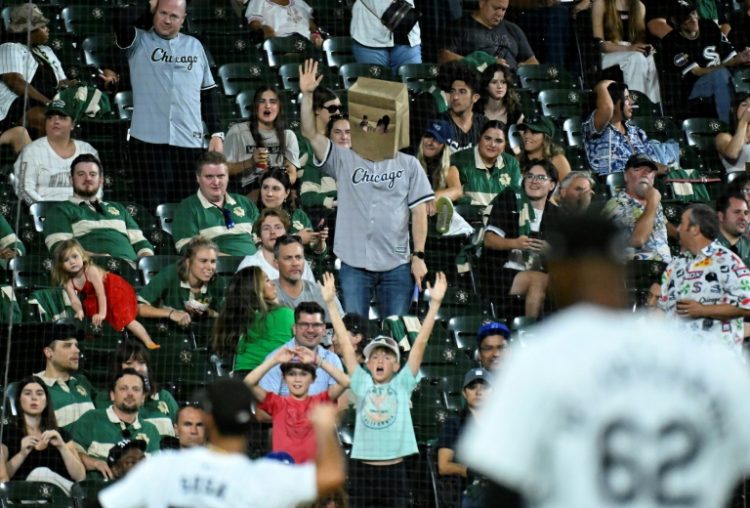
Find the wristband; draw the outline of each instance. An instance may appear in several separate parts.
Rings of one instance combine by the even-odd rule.
[[[174,309],[170,310],[170,311],[168,315],[168,319],[172,320],[171,319],[171,317],[174,311]]]

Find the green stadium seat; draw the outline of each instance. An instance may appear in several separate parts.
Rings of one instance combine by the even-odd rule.
[[[236,95],[235,101],[238,111],[239,119],[248,119],[254,106],[253,98],[256,90],[243,90]]]
[[[99,266],[109,272],[115,273],[123,278],[131,284],[135,288],[140,288],[143,284],[141,276],[141,272],[127,261],[109,256],[95,256],[91,260]]]
[[[609,197],[612,197],[622,190],[624,190],[625,185],[624,181],[624,177],[622,172],[617,172],[615,173],[611,173],[606,176],[606,184],[608,191]]]
[[[309,40],[301,36],[291,36],[287,37],[275,37],[265,40],[263,44],[263,48],[266,52],[268,62],[271,67],[277,68],[286,63],[296,63],[301,64],[306,58],[314,58],[319,59],[320,55]]]
[[[172,225],[174,218],[174,213],[179,203],[163,203],[157,206],[156,213],[162,231],[172,236]]]
[[[95,69],[99,69],[110,68],[121,75],[121,81],[124,74],[129,80],[129,66],[125,52],[116,47],[114,43],[114,36],[108,33],[106,34],[89,36],[84,39],[82,45],[85,64]]]
[[[521,88],[531,90],[534,92],[551,89],[572,89],[578,87],[572,76],[566,71],[554,65],[544,64],[539,65],[526,65],[518,67],[517,72],[521,84]]]
[[[539,92],[538,101],[541,107],[542,114],[555,119],[570,118],[580,118],[585,112],[587,105],[587,100],[586,93],[581,91],[570,88],[571,89],[546,89]]]
[[[278,72],[284,89],[294,93],[299,93],[299,63],[287,63],[280,66]],[[333,89],[337,89],[339,84],[335,75],[333,75],[327,67],[319,66],[318,70],[323,76],[321,86]]]
[[[52,268],[52,261],[49,256],[27,255],[23,256],[18,256],[11,259],[8,266],[13,273],[13,286],[16,288],[26,288],[30,289],[43,288],[47,288],[52,286],[51,274]]]
[[[244,31],[247,35],[245,20],[236,16],[232,9],[228,4],[222,5],[218,2],[201,2],[197,3],[189,3],[187,10],[187,29],[190,33],[199,35],[214,34],[240,33]]]
[[[635,117],[630,120],[630,123],[640,128],[645,132],[649,139],[653,139],[661,141],[674,140],[683,144],[683,135],[679,128],[671,117]]]
[[[352,50],[352,38],[347,36],[342,37],[331,37],[325,40],[323,44],[323,50],[326,56],[326,60],[329,68],[336,69],[347,63],[354,63],[355,59]]]
[[[400,66],[398,70],[398,75],[411,91],[419,92],[420,91],[428,91],[433,87],[437,87],[437,82],[438,68],[437,64],[425,63],[419,64],[405,64]]]
[[[656,117],[661,116],[659,106],[651,101],[644,93],[634,90],[629,90],[630,99],[633,105],[633,118],[646,117]]]
[[[450,318],[447,325],[447,329],[453,339],[455,346],[461,349],[472,349],[476,347],[476,340],[477,332],[483,323],[488,322],[488,316],[481,314],[473,315],[461,315]]]
[[[746,68],[741,68],[733,72],[734,80],[735,93],[750,93],[750,69]]]
[[[64,8],[61,13],[61,17],[66,31],[82,40],[85,37],[93,35],[108,34],[112,33],[112,12],[110,7],[99,4],[92,5],[71,5]]]
[[[13,505],[34,508],[44,507],[47,508],[76,508],[73,499],[67,495],[63,489],[57,485],[48,482],[24,481],[10,481],[2,484],[2,488],[0,488],[0,500],[3,506]]]
[[[153,256],[142,257],[138,262],[138,268],[141,273],[141,279],[144,285],[148,284],[149,282],[160,270],[177,262],[180,258],[179,256],[165,255],[157,255]]]
[[[79,41],[74,37],[69,34],[63,32],[61,33],[51,34],[47,44],[53,51],[61,63],[67,76],[68,74],[68,69],[72,67],[81,67],[84,63],[84,59]]]
[[[389,68],[380,65],[370,64],[351,63],[342,65],[339,69],[339,75],[343,83],[345,89],[349,89],[356,81],[360,77],[367,77],[375,79],[387,80],[391,80],[392,77]]]
[[[509,126],[507,134],[507,143],[511,150],[515,153],[516,150],[523,150],[523,142],[522,133],[517,124],[513,124]]]
[[[133,108],[133,100],[132,91],[122,91],[115,94],[114,101],[115,105],[118,115],[121,120],[128,120],[128,121],[132,118]]]
[[[219,67],[225,64],[231,63],[258,64],[267,65],[265,57],[265,52],[259,49],[248,40],[248,35],[246,31],[230,33],[208,33],[201,36],[201,39],[205,47],[209,49],[214,60],[214,64]]]
[[[728,132],[728,126],[723,122],[714,118],[688,118],[682,122],[682,130],[685,135],[688,145],[696,147],[699,152],[712,152],[716,150],[714,141],[716,135],[720,132]]]
[[[565,135],[565,140],[568,146],[578,148],[583,147],[582,123],[580,117],[576,117],[574,118],[568,118],[563,121],[563,131]]]
[[[230,63],[222,65],[218,71],[219,80],[221,81],[225,96],[234,97],[240,92],[244,90],[255,89],[264,85],[276,85],[277,81],[276,77],[263,63]]]
[[[35,228],[38,233],[43,233],[44,222],[45,222],[47,215],[51,209],[61,203],[61,201],[40,201],[32,204],[30,207],[30,212],[33,217]]]
[[[352,3],[347,0],[312,0],[307,3],[313,8],[313,17],[318,27],[333,36],[348,36],[351,18],[351,7]]]
[[[217,258],[216,269],[216,274],[219,276],[226,276],[230,277],[235,274],[240,264],[244,260],[244,256],[220,256]]]

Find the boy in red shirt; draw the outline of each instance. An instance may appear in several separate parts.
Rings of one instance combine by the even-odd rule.
[[[259,404],[258,408],[268,413],[272,418],[272,448],[274,452],[283,451],[289,453],[297,464],[303,463],[315,459],[316,446],[313,428],[308,419],[309,412],[316,404],[334,402],[350,384],[349,376],[333,365],[319,357],[315,352],[303,347],[289,348],[283,347],[247,375],[244,381],[250,388]],[[258,384],[262,377],[277,364],[281,364],[281,372],[289,391],[289,396],[281,396],[263,389]],[[316,376],[316,366],[326,370],[338,383],[331,386],[328,391],[312,396],[308,395],[309,388]]]

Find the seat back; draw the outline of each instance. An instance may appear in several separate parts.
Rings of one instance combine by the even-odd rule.
[[[263,85],[276,85],[276,76],[271,72],[267,68],[264,64],[256,62],[249,63],[228,63],[221,66],[218,71],[218,75],[221,82],[225,95],[229,97],[233,97],[243,90],[255,89]]]
[[[342,65],[339,69],[339,75],[343,83],[344,88],[348,90],[356,82],[359,77],[365,77],[384,80],[390,80],[392,76],[389,68],[380,65],[372,64],[349,63]]]
[[[158,205],[156,210],[156,214],[160,224],[162,231],[172,236],[172,226],[174,219],[174,214],[176,209],[178,205],[177,203],[163,203]]]
[[[141,273],[141,279],[144,285],[147,285],[150,281],[160,270],[177,262],[180,258],[180,256],[165,255],[157,255],[153,256],[142,257],[138,263],[138,268]]]
[[[518,67],[517,72],[520,82],[522,88],[538,92],[542,90],[555,89],[571,89],[577,86],[572,76],[568,72],[561,68],[550,64],[543,64],[541,65],[526,65]]]
[[[326,55],[326,60],[329,68],[337,69],[344,64],[356,62],[355,61],[352,48],[352,38],[347,36],[340,37],[331,37],[325,40],[323,44],[323,50]]]

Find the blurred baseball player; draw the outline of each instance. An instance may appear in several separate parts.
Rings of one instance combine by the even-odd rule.
[[[248,430],[252,420],[251,408],[252,396],[249,389],[239,380],[223,379],[207,387],[204,399],[205,425],[209,438],[209,447],[195,447],[180,451],[166,451],[142,462],[120,481],[99,493],[99,501],[104,508],[166,507],[199,508],[262,507],[275,508],[292,507],[331,493],[343,485],[345,478],[343,455],[340,450],[335,432],[336,420],[335,407],[319,407],[308,415],[316,434],[317,448],[315,461],[301,465],[287,465],[272,459],[250,460],[246,455]]]
[[[580,219],[558,225],[551,239],[550,272],[552,293],[558,306],[574,306],[544,323],[535,332],[536,342],[526,342],[524,349],[512,346],[496,377],[495,388],[485,408],[460,442],[458,459],[500,484],[497,495],[488,496],[493,506],[524,506],[594,508],[621,506],[636,507],[723,507],[735,486],[750,470],[750,431],[747,424],[750,413],[750,372],[728,348],[696,339],[674,329],[668,323],[625,313],[624,267],[615,257],[625,251],[626,241],[609,221],[587,216],[585,226]]]

